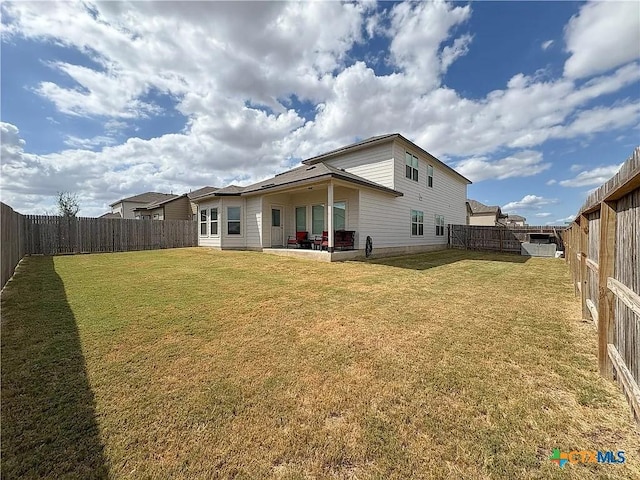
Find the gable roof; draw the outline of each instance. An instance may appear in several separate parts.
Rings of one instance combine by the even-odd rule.
[[[507,221],[526,221],[526,218],[519,215],[512,214],[508,214],[507,217]]]
[[[120,213],[118,213],[108,212],[104,214],[98,217],[98,218],[102,218],[111,219],[116,218],[121,219],[122,217]]]
[[[109,205],[112,206],[122,202],[127,202],[147,204],[158,201],[168,198],[172,198],[177,195],[155,192],[146,192],[144,193],[125,198],[119,200]]]
[[[162,206],[166,204],[179,198],[186,197],[187,194],[179,195],[174,194],[170,194],[167,198],[157,200],[146,205],[142,205],[133,209],[134,211],[145,210],[151,210]]]
[[[471,210],[471,214],[494,214],[501,213],[500,206],[488,206],[481,203],[475,200],[467,199],[467,202]]]
[[[303,164],[312,165],[335,157],[344,153],[348,153],[388,142],[396,139],[400,139],[408,144],[413,148],[419,151],[426,156],[429,157],[435,162],[443,167],[448,171],[454,174],[468,184],[472,183],[471,181],[449,166],[434,156],[399,133],[392,133],[371,137],[360,141],[302,161]]]
[[[192,191],[186,194],[189,199],[191,200],[200,196],[206,195],[214,191],[218,190],[218,188],[216,187],[206,186]]]
[[[216,195],[222,196],[229,195],[238,195],[244,191],[245,187],[238,186],[233,184],[228,186],[218,189],[214,192],[212,192]]]
[[[396,196],[402,196],[402,193],[343,170],[333,167],[322,162],[311,165],[304,165],[279,174],[271,178],[246,187],[242,192],[243,195],[296,184],[312,180],[335,178],[343,180],[387,192]]]
[[[205,194],[193,199],[194,202],[217,196],[242,196],[255,194],[276,189],[289,187],[313,181],[319,181],[334,178],[379,190],[395,196],[403,196],[401,192],[389,188],[356,175],[320,162],[313,165],[305,165],[283,172],[263,181],[244,187],[233,185]]]

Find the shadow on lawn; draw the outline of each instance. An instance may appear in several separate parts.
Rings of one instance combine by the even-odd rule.
[[[413,270],[424,270],[465,260],[496,261],[501,262],[520,263],[524,263],[528,261],[530,257],[508,253],[498,253],[456,249],[447,249],[430,252],[392,257],[365,259],[359,261],[369,263]]]
[[[63,282],[55,271],[52,257],[32,257],[26,259],[18,273],[2,294],[2,337],[1,341],[2,419],[2,463],[1,472],[3,478],[108,478],[108,471],[95,415],[94,398],[89,384],[75,318],[67,302]]]

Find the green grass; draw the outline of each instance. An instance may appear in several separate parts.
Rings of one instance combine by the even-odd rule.
[[[2,478],[472,478],[573,478],[639,478],[640,437],[618,387],[597,375],[595,330],[582,320],[564,261],[450,251],[373,261],[327,264],[249,252],[215,252],[204,248],[112,254],[27,258],[2,295]],[[554,450],[626,450],[626,465],[568,465],[561,469],[547,459]]]

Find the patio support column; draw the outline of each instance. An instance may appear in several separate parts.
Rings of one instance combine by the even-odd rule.
[[[327,222],[328,244],[328,252],[333,254],[334,250],[334,232],[333,211],[334,197],[333,184],[330,179],[328,186],[327,203]]]

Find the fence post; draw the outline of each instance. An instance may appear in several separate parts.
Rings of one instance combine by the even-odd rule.
[[[580,240],[580,262],[579,266],[580,278],[580,286],[582,315],[582,319],[587,320],[589,319],[589,313],[586,301],[587,298],[588,276],[586,261],[588,253],[588,244],[589,222],[585,215],[580,215],[579,242]]]
[[[609,379],[613,378],[612,364],[608,356],[608,344],[613,342],[614,338],[615,300],[614,294],[607,288],[607,278],[614,277],[616,246],[616,238],[617,216],[615,203],[603,201],[600,205],[600,226],[599,267],[598,337],[598,362],[601,375]]]

